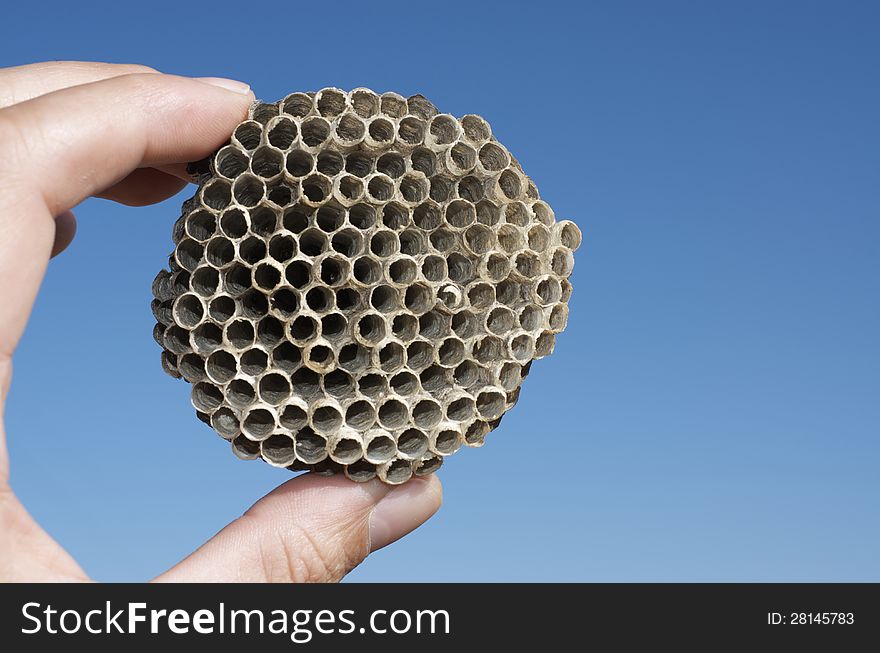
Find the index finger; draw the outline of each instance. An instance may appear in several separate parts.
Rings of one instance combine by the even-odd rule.
[[[0,69],[0,109],[61,89],[123,75],[141,73],[159,73],[155,69],[139,64],[115,64],[99,62],[65,61],[48,61]]]

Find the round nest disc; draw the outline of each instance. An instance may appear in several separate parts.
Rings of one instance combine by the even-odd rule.
[[[476,114],[457,118],[439,112],[425,97],[327,88],[315,93],[293,93],[277,103],[256,103],[228,141],[206,162],[195,196],[186,201],[173,230],[174,251],[153,284],[156,341],[163,347],[162,364],[166,372],[192,384],[192,403],[199,417],[228,441],[236,455],[299,471],[342,472],[357,482],[376,477],[393,485],[432,472],[463,445],[477,448],[515,402],[532,361],[550,354],[567,321],[573,254],[582,237],[573,222],[559,221],[514,157],[493,137],[489,124]]]

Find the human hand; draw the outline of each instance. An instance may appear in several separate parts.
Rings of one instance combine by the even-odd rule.
[[[161,74],[142,66],[61,62],[0,69],[0,239],[0,278],[16,282],[3,284],[0,293],[0,419],[11,379],[13,352],[21,336],[50,257],[62,251],[74,237],[75,221],[70,209],[91,195],[135,206],[159,202],[179,192],[186,184],[185,162],[202,159],[226,141],[254,98],[246,84],[212,78],[198,80]],[[430,517],[440,507],[440,482],[432,475],[393,488],[380,482],[354,483],[342,477],[322,477],[310,473],[282,484],[183,561],[156,579],[160,581],[337,581],[372,552],[400,538]],[[11,491],[4,429],[0,423],[0,581],[88,581],[78,564],[34,522]]]

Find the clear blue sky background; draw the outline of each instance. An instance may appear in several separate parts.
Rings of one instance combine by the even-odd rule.
[[[560,215],[578,221],[586,237],[575,270],[570,324],[553,357],[534,366],[517,407],[483,449],[461,451],[441,469],[447,500],[439,516],[410,537],[372,557],[350,577],[354,580],[439,581],[880,580],[880,135],[880,8],[872,2],[539,2],[334,3],[167,3],[6,3],[0,23],[0,60],[5,66],[55,58],[139,62],[179,74],[247,79],[263,100],[329,85],[424,93],[447,112],[484,114]],[[7,418],[15,488],[34,515],[99,580],[139,580],[163,571],[287,476],[265,465],[240,462],[191,412],[186,385],[163,375],[151,335],[150,282],[170,250],[170,228],[190,190],[158,206],[136,210],[93,199],[79,207],[80,233],[71,248],[53,263],[18,355]],[[553,441],[554,457],[533,459],[535,441]]]

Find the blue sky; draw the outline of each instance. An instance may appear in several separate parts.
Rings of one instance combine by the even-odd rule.
[[[437,517],[411,536],[373,556],[349,578],[362,581],[880,580],[880,338],[880,112],[878,8],[874,2],[780,2],[390,3],[370,2],[241,4],[221,3],[88,3],[12,3],[0,25],[0,65],[64,58],[139,63],[180,74],[236,77],[248,81],[263,100],[330,85],[425,94],[446,112],[484,114],[557,212],[581,225],[586,241],[577,256],[569,325],[554,356],[535,365],[516,408],[481,449],[461,451],[441,469],[447,500]],[[161,205],[135,210],[92,199],[77,208],[80,232],[69,250],[53,262],[17,358],[7,417],[15,490],[40,522],[99,580],[141,580],[162,572],[287,476],[263,464],[240,462],[191,412],[186,385],[163,375],[151,333],[150,282],[170,250],[171,225],[190,189]],[[555,457],[534,459],[536,439],[554,441]]]

